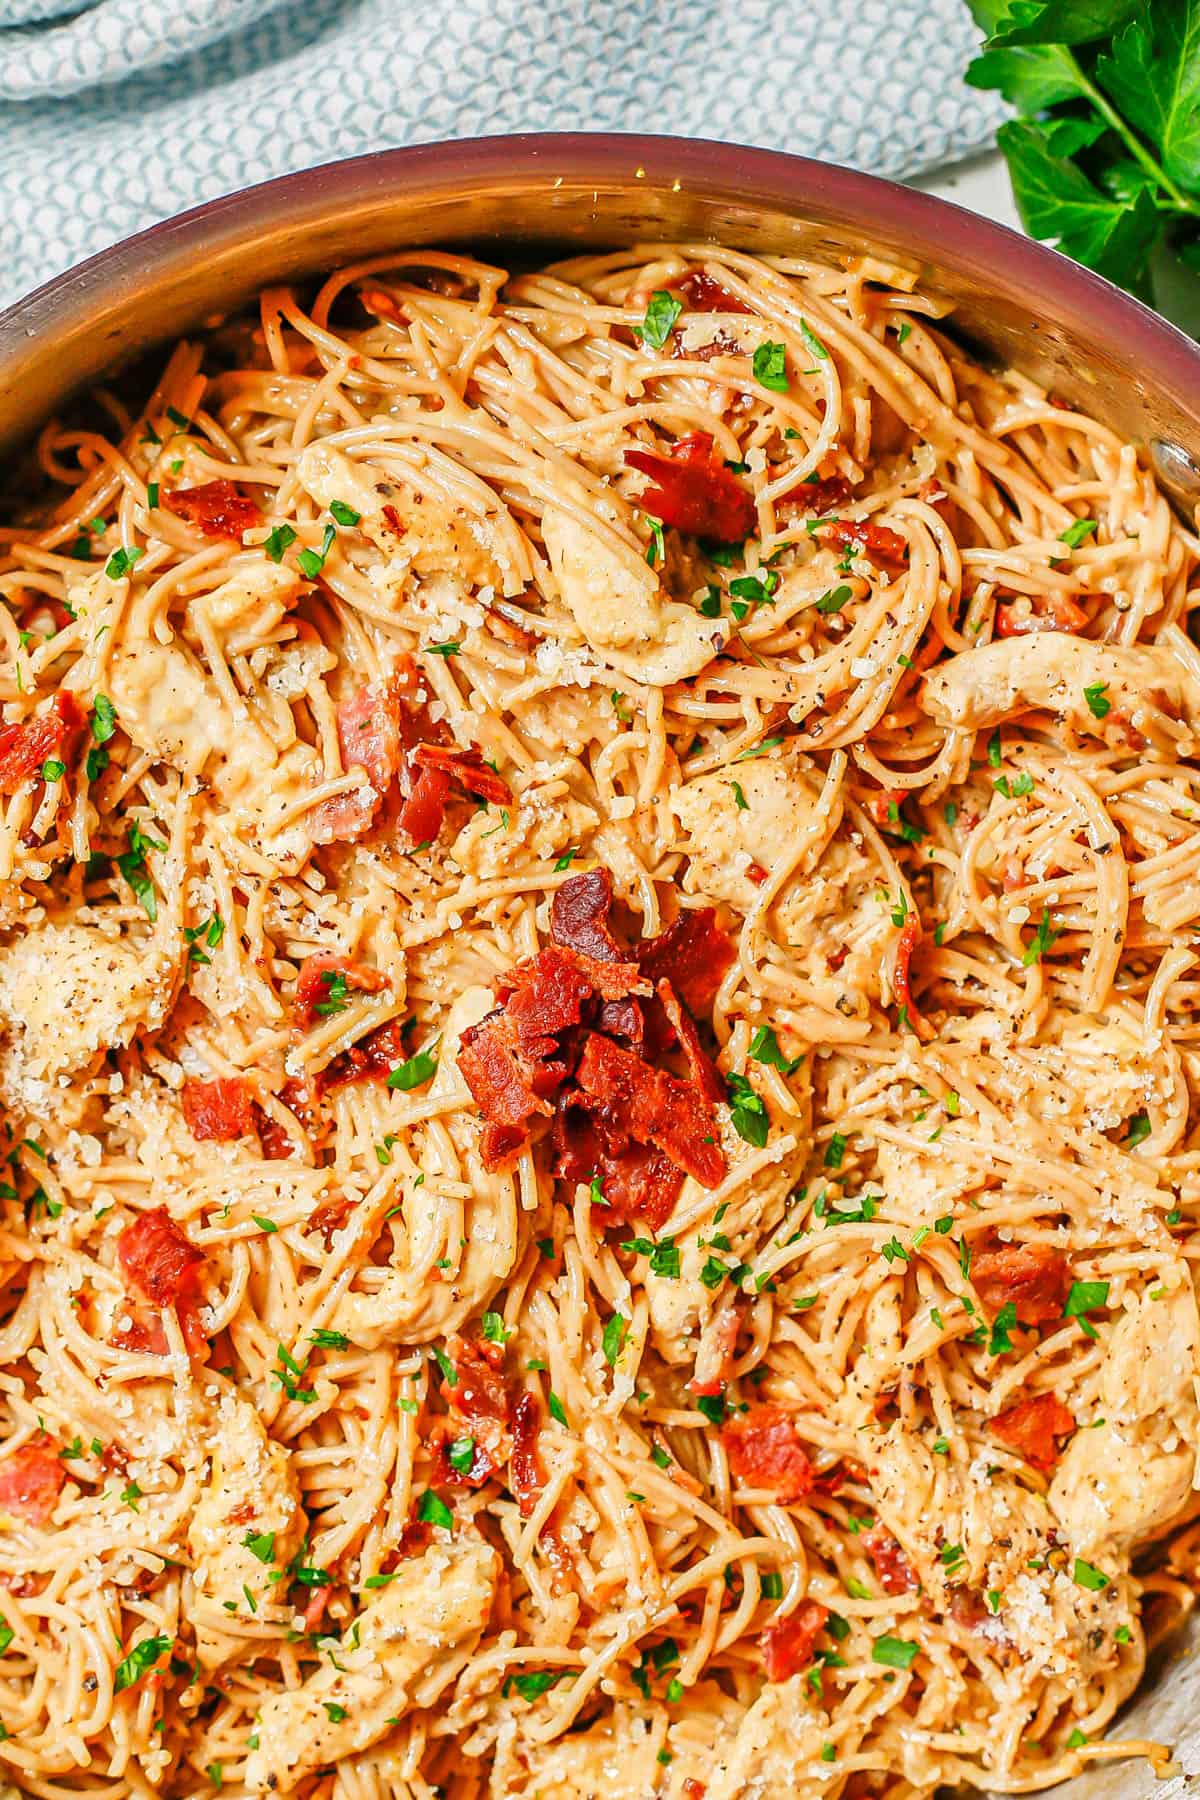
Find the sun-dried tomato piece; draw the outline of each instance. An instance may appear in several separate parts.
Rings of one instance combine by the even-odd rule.
[[[575,1091],[559,1097],[552,1132],[556,1152],[555,1177],[574,1183],[598,1181],[605,1209],[598,1222],[614,1224],[641,1218],[656,1232],[674,1210],[684,1175],[660,1149],[635,1141],[624,1127],[622,1107],[603,1105]]]
[[[861,1542],[876,1571],[885,1592],[892,1596],[916,1590],[918,1584],[916,1576],[900,1544],[887,1529],[878,1523],[861,1536]]]
[[[1056,1395],[1044,1393],[1017,1402],[989,1421],[988,1429],[1017,1452],[1029,1464],[1043,1473],[1049,1473],[1054,1467],[1060,1454],[1059,1439],[1069,1437],[1077,1427],[1075,1417]]]
[[[345,956],[321,952],[306,957],[299,968],[295,998],[295,1012],[298,1024],[308,1027],[318,1015],[322,1006],[337,1006],[339,1002],[330,1000],[331,987],[337,977],[343,977],[345,989],[365,993],[376,993],[388,986],[386,978],[377,970],[368,965]]]
[[[49,1440],[44,1438],[23,1446],[0,1464],[0,1510],[18,1516],[33,1524],[45,1525],[52,1515],[66,1477],[62,1461],[49,1446]]]
[[[247,1082],[238,1076],[208,1081],[186,1080],[181,1091],[181,1100],[184,1117],[194,1139],[198,1141],[231,1141],[252,1135],[257,1127],[253,1091]]]
[[[770,1402],[751,1406],[748,1412],[728,1420],[722,1428],[722,1437],[734,1474],[749,1487],[772,1489],[784,1504],[800,1501],[811,1492],[814,1482],[813,1464],[790,1415],[780,1406]]]
[[[726,1172],[713,1109],[698,1086],[651,1068],[632,1053],[593,1032],[586,1039],[576,1075],[580,1090],[601,1103],[622,1108],[627,1129],[639,1142],[656,1145],[675,1164],[708,1189],[717,1186]]]
[[[721,982],[736,954],[735,946],[711,907],[683,910],[666,930],[652,939],[643,939],[634,949],[644,975],[654,983],[666,980],[692,1015],[699,1018],[708,1018]]]
[[[193,487],[176,489],[163,496],[163,506],[194,526],[207,538],[231,540],[240,544],[244,532],[261,526],[264,521],[260,507],[228,478],[219,478]]]
[[[841,474],[809,481],[799,481],[779,498],[778,503],[787,518],[795,518],[821,516],[848,502],[852,498],[853,489],[848,479]]]
[[[892,982],[895,999],[902,1015],[901,1024],[907,1024],[922,1041],[929,1041],[936,1035],[932,1026],[924,1017],[913,998],[911,984],[911,958],[922,937],[921,921],[915,910],[910,910],[900,930],[897,942]]]
[[[758,517],[752,494],[713,452],[713,439],[710,433],[694,432],[678,439],[666,453],[637,449],[625,452],[625,465],[653,478],[652,484],[637,499],[642,510],[684,533],[719,542],[740,542],[752,534]]]
[[[528,1519],[546,1482],[537,1448],[541,1425],[541,1407],[536,1395],[524,1389],[517,1397],[512,1414],[512,1449],[509,1466],[509,1483],[522,1517]]]
[[[118,1262],[126,1282],[151,1304],[160,1309],[198,1292],[200,1271],[205,1261],[204,1252],[192,1244],[164,1207],[160,1206],[143,1213],[122,1231],[117,1241]]]
[[[905,566],[908,553],[907,541],[901,534],[872,521],[860,521],[830,520],[819,526],[816,534],[823,542],[865,558],[879,567],[897,572]]]
[[[501,806],[511,804],[513,797],[509,784],[484,761],[481,751],[476,747],[465,749],[421,742],[411,751],[411,762],[423,768],[431,768],[439,771],[458,783],[465,791],[489,803]]]
[[[0,794],[12,795],[28,780],[40,775],[47,760],[61,760],[72,738],[85,725],[84,715],[76,696],[68,690],[58,690],[45,711],[20,723],[0,727]]]
[[[992,1246],[975,1249],[970,1276],[983,1305],[991,1313],[998,1313],[1004,1305],[1011,1302],[1021,1325],[1035,1326],[1061,1319],[1071,1279],[1070,1265],[1063,1254],[1047,1245],[998,1243]]]
[[[711,313],[718,312],[750,314],[752,310],[727,290],[719,280],[700,268],[692,268],[671,286],[682,296],[690,311]]]
[[[1031,601],[1028,607],[1020,607],[1011,601],[1002,602],[997,608],[995,624],[996,636],[1002,638],[1041,632],[1068,633],[1082,633],[1089,621],[1089,614],[1068,596],[1059,594],[1044,594]]]
[[[774,1683],[782,1682],[809,1666],[812,1662],[815,1640],[829,1618],[829,1609],[814,1600],[805,1600],[786,1618],[775,1620],[764,1629],[759,1640],[763,1654],[767,1679]]]

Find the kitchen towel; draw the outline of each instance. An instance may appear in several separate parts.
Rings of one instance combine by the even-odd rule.
[[[157,220],[247,184],[312,164],[398,144],[521,130],[651,131],[710,137],[795,151],[900,177],[960,156],[987,141],[1003,113],[998,98],[967,88],[961,75],[979,37],[961,0],[560,0],[137,0],[0,0],[0,304],[6,304],[70,264]]]

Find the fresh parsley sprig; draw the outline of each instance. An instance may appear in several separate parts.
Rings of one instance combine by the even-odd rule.
[[[975,20],[988,34],[984,48],[966,72],[970,85],[1000,91],[1020,116],[1001,127],[997,141],[1008,162],[1017,206],[1031,235],[1054,242],[1063,252],[1160,307],[1179,277],[1170,272],[1171,258],[1200,272],[1200,0],[967,0]]]

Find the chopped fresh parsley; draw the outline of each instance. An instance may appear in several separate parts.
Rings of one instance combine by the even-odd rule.
[[[557,1394],[551,1391],[548,1397],[548,1409],[551,1417],[559,1424],[569,1429],[565,1410],[561,1401]]]
[[[1125,1148],[1133,1149],[1151,1135],[1152,1126],[1148,1116],[1144,1111],[1131,1117],[1128,1123],[1128,1129],[1125,1141]]]
[[[665,290],[655,290],[651,295],[641,325],[633,328],[637,336],[653,349],[662,350],[683,309],[682,302]]]
[[[171,1649],[172,1639],[165,1635],[155,1635],[143,1640],[133,1647],[118,1664],[114,1673],[114,1687],[116,1692],[120,1692],[132,1686],[160,1660]]]
[[[257,1560],[264,1564],[269,1564],[274,1561],[275,1545],[275,1532],[257,1533],[248,1531],[242,1542],[244,1547],[250,1550]]]
[[[874,1641],[872,1652],[872,1661],[886,1667],[908,1671],[919,1652],[919,1645],[914,1642],[901,1639],[888,1635],[884,1635]]]
[[[749,804],[746,799],[742,787],[738,782],[734,781],[730,785],[734,796],[735,804],[738,810],[749,810]]]
[[[449,1446],[447,1452],[447,1459],[451,1467],[458,1473],[468,1474],[472,1468],[475,1454],[475,1439],[471,1436],[463,1436],[453,1441]]]
[[[789,387],[786,363],[786,347],[783,343],[767,341],[758,346],[754,352],[752,362],[754,378],[763,387],[773,392],[786,393]]]
[[[801,318],[799,327],[800,335],[810,353],[820,360],[829,360],[829,352],[827,348],[812,330],[805,320]]]
[[[1077,1281],[1072,1283],[1063,1310],[1064,1318],[1077,1318],[1081,1328],[1089,1338],[1095,1339],[1097,1335],[1096,1329],[1087,1316],[1090,1312],[1107,1306],[1110,1288],[1108,1281]]]
[[[142,547],[126,548],[122,547],[112,552],[105,566],[104,573],[112,581],[128,576],[145,553]]]
[[[1098,720],[1104,719],[1111,709],[1111,702],[1107,697],[1107,682],[1097,682],[1083,689],[1084,698],[1091,713]]]
[[[280,564],[286,551],[296,539],[297,534],[290,525],[284,524],[271,530],[264,542],[264,549],[269,559],[276,564]]]
[[[427,1052],[420,1052],[392,1068],[386,1080],[386,1086],[391,1090],[409,1091],[423,1085],[433,1077],[438,1067],[437,1055]]]
[[[1040,961],[1062,934],[1061,928],[1051,928],[1049,906],[1043,908],[1043,913],[1030,942],[1025,948],[1022,955],[1022,965],[1027,968]]]
[[[432,1524],[446,1530],[452,1530],[454,1521],[451,1509],[432,1489],[425,1489],[418,1502],[416,1516],[419,1521]]]
[[[621,1353],[630,1322],[619,1313],[614,1313],[605,1324],[602,1339],[603,1352],[605,1359],[610,1366],[615,1367]]]
[[[323,530],[321,546],[319,551],[308,548],[302,549],[297,555],[297,565],[303,575],[310,580],[315,580],[321,573],[328,555],[336,539],[336,527],[332,524],[327,524]]]
[[[853,597],[853,591],[848,585],[842,584],[824,592],[816,602],[816,611],[825,616],[839,614],[842,609]]]
[[[272,1371],[272,1375],[288,1398],[302,1405],[315,1403],[317,1396],[315,1390],[299,1386],[305,1371],[283,1344],[277,1344],[277,1354],[278,1368]]]
[[[728,1089],[732,1123],[739,1136],[754,1147],[766,1146],[769,1130],[769,1119],[765,1104],[744,1076],[731,1074],[726,1077]]]
[[[1090,1591],[1100,1592],[1109,1585],[1109,1578],[1089,1562],[1077,1556],[1074,1561],[1072,1578],[1075,1584]]]
[[[750,1059],[766,1066],[773,1066],[786,1076],[791,1076],[801,1066],[803,1055],[790,1060],[785,1056],[778,1043],[775,1031],[770,1026],[760,1026],[753,1035],[748,1054]]]
[[[1007,1301],[1002,1306],[993,1321],[988,1346],[989,1355],[997,1356],[1011,1352],[1013,1348],[1010,1332],[1017,1324],[1017,1316],[1015,1302]]]
[[[353,527],[359,524],[361,516],[359,512],[355,510],[343,501],[335,499],[330,503],[329,510],[334,521],[339,525],[345,527]]]
[[[456,656],[460,653],[461,645],[459,641],[449,640],[438,643],[424,646],[428,653],[438,655],[447,658]]]
[[[825,1167],[836,1170],[841,1169],[847,1144],[847,1140],[842,1133],[834,1131],[824,1153],[823,1162]]]
[[[1097,520],[1084,518],[1076,521],[1069,527],[1059,534],[1059,540],[1072,549],[1079,547],[1097,528]]]
[[[513,1334],[512,1330],[505,1327],[502,1315],[494,1311],[488,1311],[483,1314],[481,1326],[482,1334],[487,1341],[501,1345],[505,1345]]]

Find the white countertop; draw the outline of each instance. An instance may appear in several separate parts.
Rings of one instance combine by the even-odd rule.
[[[952,201],[1003,224],[1022,230],[1013,199],[1006,163],[998,151],[990,150],[976,155],[959,163],[913,179],[910,185]]]

